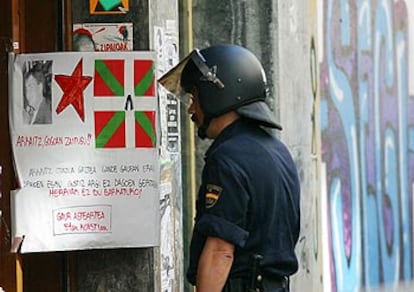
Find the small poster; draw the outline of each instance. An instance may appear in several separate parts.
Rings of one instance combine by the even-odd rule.
[[[171,153],[178,153],[180,150],[180,122],[179,118],[180,114],[180,107],[177,98],[170,93],[161,86],[159,89],[159,97],[161,106],[160,109],[162,128],[161,126],[162,134],[162,145],[165,145],[167,150]],[[175,32],[175,22],[167,19],[167,22],[172,28],[165,30],[161,27],[157,26],[154,27],[154,45],[157,55],[158,65],[157,63],[158,76],[162,76],[167,71],[177,64],[179,59],[178,53],[178,36]]]
[[[158,106],[154,68],[155,52],[91,53],[66,52],[58,53],[10,55],[10,91],[9,106],[10,127],[13,156],[19,188],[11,193],[12,225],[12,242],[19,242],[20,253],[103,248],[140,247],[157,246],[159,242],[159,163]]]
[[[90,14],[124,14],[128,12],[129,10],[129,0],[90,0]]]
[[[72,43],[73,51],[100,51],[104,52],[111,51],[133,51],[133,23],[86,23],[84,24],[73,24],[73,34]]]

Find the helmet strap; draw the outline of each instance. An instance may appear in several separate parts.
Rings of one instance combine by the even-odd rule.
[[[206,132],[211,122],[212,118],[211,116],[204,116],[203,124],[198,128],[198,133],[197,131],[198,136],[202,139],[205,139],[207,136]]]

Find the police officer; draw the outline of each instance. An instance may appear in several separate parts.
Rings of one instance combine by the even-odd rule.
[[[195,50],[174,68],[160,79],[160,83],[169,90],[182,97],[184,93],[190,96],[191,103],[187,111],[198,128],[198,137],[214,139],[205,156],[205,164],[202,174],[202,180],[197,197],[195,222],[190,249],[190,260],[187,278],[199,291],[289,291],[289,277],[298,270],[298,262],[294,250],[300,230],[300,187],[296,168],[288,149],[275,135],[274,129],[282,130],[280,126],[274,119],[265,101],[268,94],[265,73],[258,59],[247,49],[234,45],[216,45],[200,50]]]

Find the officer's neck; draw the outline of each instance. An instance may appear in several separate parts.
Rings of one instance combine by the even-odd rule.
[[[234,111],[232,111],[219,116],[212,119],[208,128],[206,132],[208,138],[213,139],[215,139],[224,129],[230,125],[235,121],[240,118],[239,114],[238,114]]]

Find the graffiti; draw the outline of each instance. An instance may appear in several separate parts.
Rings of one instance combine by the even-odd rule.
[[[413,210],[414,150],[412,140],[414,133],[414,98],[408,94],[408,64],[409,44],[407,6],[413,5],[407,0],[324,0],[324,54],[320,69],[321,104],[322,160],[326,169],[327,211],[329,238],[331,281],[332,291],[355,291],[363,287],[375,287],[413,281]]]

